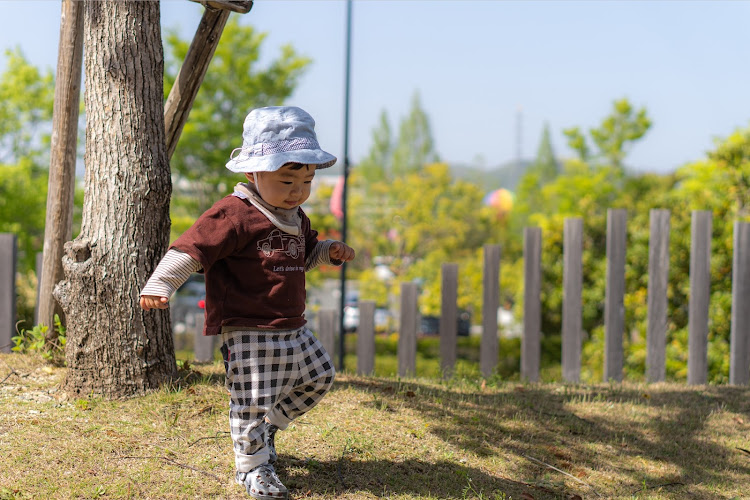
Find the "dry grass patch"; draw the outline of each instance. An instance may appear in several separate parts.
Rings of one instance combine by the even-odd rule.
[[[278,435],[279,473],[296,498],[325,499],[395,498],[400,499],[557,499],[590,498],[709,499],[750,498],[750,455],[738,448],[750,449],[750,390],[744,387],[622,384],[576,385],[506,383],[494,386],[468,380],[431,381],[341,375],[322,404]],[[223,385],[222,365],[198,366],[173,384],[147,396],[128,400],[68,399],[57,388],[65,369],[47,367],[38,357],[14,354],[0,357],[0,499],[53,498],[137,498],[142,499],[249,498],[233,481],[233,459],[228,431],[228,397]]]

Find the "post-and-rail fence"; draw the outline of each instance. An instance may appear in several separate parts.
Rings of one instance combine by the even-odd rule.
[[[708,349],[712,215],[711,211],[693,211],[691,224],[690,285],[688,328],[688,365],[687,384],[692,385],[706,384],[708,376]],[[654,208],[650,213],[650,229],[648,275],[646,381],[663,382],[666,377],[666,341],[668,325],[667,298],[669,263],[670,211]],[[609,209],[607,213],[604,370],[603,381],[622,381],[624,358],[626,220],[626,209]],[[582,340],[583,222],[580,217],[565,218],[563,231],[562,376],[566,382],[580,382]],[[736,221],[734,225],[729,383],[733,385],[750,385],[750,223]],[[523,237],[524,267],[524,291],[520,370],[521,379],[531,382],[539,382],[541,351],[541,259],[542,235],[539,227],[525,227]],[[500,305],[500,245],[485,245],[484,250],[482,325],[479,359],[480,371],[486,378],[492,374],[499,361],[497,309]],[[443,263],[441,269],[440,365],[446,376],[453,372],[457,355],[457,314],[458,264]],[[0,350],[8,353],[15,330],[15,287],[16,239],[14,234],[0,234]],[[416,352],[419,314],[417,304],[418,292],[417,283],[405,282],[401,284],[398,348],[398,376],[408,377],[416,375]],[[357,373],[366,375],[374,373],[375,345],[375,302],[362,300],[359,304],[359,322],[356,347]],[[317,326],[318,336],[333,358],[336,350],[337,311],[332,308],[318,311]],[[196,361],[213,359],[213,340],[197,334],[194,343]]]

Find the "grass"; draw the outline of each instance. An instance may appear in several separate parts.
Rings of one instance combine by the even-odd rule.
[[[447,380],[359,376],[340,374],[332,390],[320,405],[278,435],[279,473],[295,498],[324,499],[590,499],[715,499],[750,498],[750,454],[740,449],[750,450],[750,391],[747,387],[619,384],[574,385],[489,382],[462,376]],[[36,356],[0,353],[0,499],[53,498],[136,498],[140,499],[249,498],[233,480],[233,459],[227,421],[227,397],[220,363],[185,369],[174,383],[144,397],[110,402],[99,398],[69,399],[57,388],[66,370],[49,366]]]

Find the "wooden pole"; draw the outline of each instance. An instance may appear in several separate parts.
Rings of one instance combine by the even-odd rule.
[[[566,218],[564,222],[563,273],[562,341],[562,375],[564,380],[568,382],[580,382],[582,333],[582,257],[583,223],[582,218]]]
[[[215,9],[213,5],[209,5],[205,10],[182,66],[165,104],[164,116],[166,136],[167,156],[171,159],[199,89],[220,39],[225,25],[231,12],[227,9]]]
[[[711,278],[710,271],[712,232],[712,211],[692,211],[690,271],[690,289],[688,330],[688,385],[700,385],[707,383],[708,369],[707,349]]]
[[[249,12],[253,5],[253,1],[247,0],[190,0],[203,5],[208,9],[215,9],[231,11],[243,14]]]
[[[400,323],[397,353],[398,361],[398,373],[399,377],[413,377],[416,373],[416,343],[418,308],[418,293],[417,284],[412,282],[401,283],[401,300]]]
[[[614,380],[618,382],[622,381],[623,374],[624,352],[623,344],[624,326],[625,265],[626,245],[626,225],[627,211],[623,209],[609,209],[607,216],[607,233],[606,242],[607,264],[605,308],[605,340],[604,381]]]
[[[17,236],[13,233],[0,233],[0,352],[7,353],[11,352],[12,342],[11,340],[15,333],[16,311],[16,272],[17,250]]]
[[[669,264],[670,214],[669,210],[659,209],[652,209],[650,213],[649,268],[648,290],[647,363],[647,381],[652,382],[664,381],[666,377],[666,339],[668,324],[668,296]]]
[[[736,221],[734,227],[733,272],[732,287],[733,285],[731,325],[730,360],[730,370],[729,383],[735,385],[747,385],[750,381],[750,309],[748,305],[750,301],[750,223]]]
[[[498,314],[500,292],[499,283],[501,251],[500,245],[484,245],[483,308],[482,332],[480,352],[480,370],[483,377],[489,377],[495,370],[498,363],[499,349],[497,313]]]
[[[375,301],[359,301],[359,324],[357,330],[357,373],[361,375],[372,375],[374,372],[375,348],[375,323],[374,319],[375,313]]]
[[[53,291],[56,284],[63,279],[62,255],[64,243],[72,238],[72,226],[75,184],[75,170],[83,49],[83,2],[75,0],[63,0],[59,44],[51,142],[51,150],[41,276],[39,282],[38,322],[49,326],[47,337],[51,339],[56,337],[53,320],[56,313],[62,318],[62,310],[53,297]]]
[[[214,357],[215,344],[217,337],[203,335],[203,331],[205,322],[204,312],[194,313],[194,358],[197,363],[209,363],[213,361]]]
[[[524,310],[523,333],[521,349],[521,379],[531,382],[539,382],[541,346],[541,227],[525,227],[524,232]]]
[[[453,374],[456,361],[457,339],[457,299],[458,277],[458,265],[454,263],[443,263],[441,267],[441,297],[440,336],[440,349],[441,369],[444,377],[448,378]]]
[[[34,325],[40,324],[39,318],[40,296],[40,282],[42,274],[43,258],[43,252],[37,252],[35,260],[35,272],[37,277],[36,296],[34,316]]]
[[[316,332],[316,336],[323,345],[332,360],[335,359],[335,347],[334,333],[335,329],[337,312],[332,309],[323,309],[318,312],[318,331]],[[339,370],[343,371],[344,368],[342,364]]]

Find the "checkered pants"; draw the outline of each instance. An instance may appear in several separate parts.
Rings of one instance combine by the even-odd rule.
[[[244,473],[268,461],[269,454],[265,446],[265,418],[283,430],[293,420],[313,408],[323,397],[331,387],[335,373],[332,361],[320,342],[306,326],[296,330],[275,332],[241,330],[222,333],[222,352],[226,370],[226,386],[230,393],[230,426],[237,470]]]

